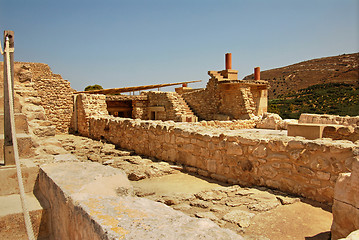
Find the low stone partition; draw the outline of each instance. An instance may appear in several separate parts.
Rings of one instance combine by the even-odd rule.
[[[264,186],[281,190],[285,192],[303,196],[315,200],[331,204],[333,202],[334,186],[339,174],[345,172],[351,172],[352,164],[354,157],[359,154],[358,146],[349,141],[307,140],[301,137],[290,137],[273,133],[281,131],[255,129],[229,130],[210,128],[194,124],[154,121],[145,121],[105,116],[95,116],[90,118],[89,129],[89,136],[95,139],[105,139],[123,148],[133,150],[137,153],[167,161],[179,163],[185,165],[187,170],[225,182],[246,185]]]
[[[359,116],[353,117],[348,117],[350,116],[343,117],[336,115],[331,115],[307,114],[301,114],[300,118],[297,125],[292,127],[298,128],[298,136],[313,136],[317,137],[330,138],[334,140],[348,140],[354,142],[359,141]],[[312,128],[316,128],[315,132],[309,132],[306,134],[304,134],[305,128],[307,126],[312,126]],[[304,128],[300,130],[299,128]]]
[[[41,166],[39,174],[38,185],[42,196],[48,201],[50,206],[49,211],[52,234],[49,239],[89,239],[93,240],[136,239],[213,239],[234,240],[243,238],[229,229],[223,229],[208,219],[201,219],[190,217],[163,204],[144,198],[133,197],[131,193],[133,191],[125,173],[118,169],[91,162],[83,163],[60,163]]]
[[[78,94],[74,96],[74,109],[71,121],[70,132],[78,132],[84,136],[89,136],[89,117],[96,115],[102,115],[107,116],[108,114],[106,102],[106,95],[96,94],[85,94],[81,93],[83,94]]]
[[[328,138],[330,138],[334,140],[348,140],[354,142],[358,141],[359,139],[359,126],[354,126],[356,127],[351,126],[333,125],[332,126],[328,126],[324,127],[323,132],[323,137]]]
[[[350,117],[350,116],[329,115],[325,114],[310,114],[305,113],[301,114],[299,119],[298,122],[301,123],[305,123],[326,124],[333,124],[349,126],[359,126],[359,116]]]

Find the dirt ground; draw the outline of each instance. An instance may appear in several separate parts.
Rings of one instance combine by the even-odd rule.
[[[80,161],[94,161],[121,169],[126,172],[134,187],[134,191],[137,196],[144,197],[163,203],[190,216],[210,219],[222,227],[231,229],[248,239],[269,239],[273,240],[288,239],[324,240],[330,239],[330,229],[332,221],[332,215],[330,211],[330,207],[319,203],[298,197],[288,195],[282,192],[261,187],[257,188],[248,188],[235,185],[224,184],[195,174],[186,173],[181,166],[134,154],[134,152],[116,148],[114,145],[72,135],[58,135],[57,138],[68,152],[77,156]]]

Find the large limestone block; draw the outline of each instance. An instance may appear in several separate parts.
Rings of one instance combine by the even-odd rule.
[[[333,222],[331,230],[332,232],[332,239],[337,239],[345,237],[350,233],[355,230],[359,229],[359,157],[357,157],[353,163],[352,172],[350,173],[344,173],[339,176],[335,186],[334,198],[334,202],[332,210],[333,212]]]
[[[96,163],[79,163],[67,163],[44,165],[40,169],[39,182],[40,190],[51,206],[50,213],[53,229],[53,233],[56,239],[230,239],[244,239],[230,230],[221,228],[208,219],[199,219],[190,217],[163,204],[146,199],[132,196],[132,188],[124,172],[118,169]]]
[[[263,118],[259,120],[256,126],[256,128],[267,129],[282,129],[283,121],[281,117],[277,114],[271,113],[264,113],[262,117]]]

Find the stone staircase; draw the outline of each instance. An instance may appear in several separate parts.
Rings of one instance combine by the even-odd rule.
[[[31,138],[28,127],[27,117],[21,112],[22,108],[19,100],[19,96],[15,94],[14,105],[16,132],[18,142],[19,150],[19,154],[20,158],[24,158],[31,157],[33,154],[32,148],[33,146]],[[4,162],[4,124],[4,97],[3,82],[1,79],[0,86],[0,164]]]
[[[0,182],[2,183],[0,187],[0,239],[28,239],[25,226],[17,179],[16,167],[12,166],[0,166]],[[21,160],[22,169],[22,173],[26,197],[26,201],[36,239],[41,240],[48,239],[50,234],[50,228],[48,224],[48,210],[48,204],[42,198],[39,202],[36,185],[39,168],[30,161],[26,160]]]
[[[226,80],[223,78],[225,77],[221,75],[221,71],[208,71],[208,75],[213,78],[217,79],[219,81]]]
[[[173,105],[173,107],[176,111],[176,115],[179,120],[183,122],[196,122],[198,121],[198,117],[196,116],[185,101],[179,94],[175,93],[172,94],[168,96],[170,101]]]

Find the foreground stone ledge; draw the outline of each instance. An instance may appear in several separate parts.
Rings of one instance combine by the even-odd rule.
[[[98,163],[60,163],[41,166],[39,177],[39,187],[42,194],[50,204],[50,217],[53,235],[50,239],[244,239],[228,229],[222,229],[208,219],[199,219],[190,217],[163,204],[132,196],[132,188],[126,176],[121,170],[110,167],[106,167]]]

